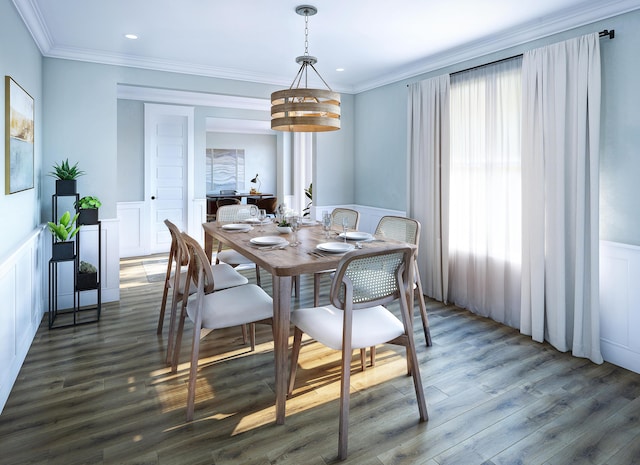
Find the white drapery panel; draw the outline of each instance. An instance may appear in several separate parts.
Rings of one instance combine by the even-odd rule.
[[[586,357],[597,363],[602,363],[599,338],[599,303],[598,236],[600,96],[601,88],[599,34],[591,34],[527,52],[523,56],[523,113],[522,132],[523,178],[523,232],[521,331],[539,341],[545,339],[562,352],[571,350],[574,356]]]
[[[449,300],[459,306],[513,327],[519,327],[520,313],[521,215],[521,166],[520,143],[521,117],[521,58],[517,57],[456,74],[451,76],[451,161],[449,249]]]
[[[419,221],[422,226],[419,248],[418,266],[425,294],[438,300],[446,302],[448,291],[448,222],[449,162],[449,75],[444,75],[409,85],[408,104],[408,177],[409,181],[408,206],[409,216]]]

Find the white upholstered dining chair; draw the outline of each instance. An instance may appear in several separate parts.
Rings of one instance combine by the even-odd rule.
[[[220,206],[216,213],[216,222],[220,225],[224,223],[243,221],[252,218],[257,218],[258,214],[258,207],[254,204],[236,204]],[[215,263],[217,264],[221,262],[226,263],[234,267],[241,265],[254,265],[256,274],[256,282],[259,287],[261,285],[260,272],[259,266],[252,261],[236,251],[232,249],[223,249],[224,244],[219,242]]]
[[[183,293],[185,289],[189,296],[196,292],[196,286],[190,285],[187,289],[185,285],[187,281],[187,266],[189,262],[189,254],[179,228],[167,218],[164,222],[171,234],[171,244],[158,324],[158,334],[162,333],[163,324],[169,290],[172,289],[172,296],[169,323],[169,330],[167,343],[166,364],[172,363],[172,353],[175,340],[175,328],[178,303],[184,304]],[[211,271],[214,278],[214,291],[247,284],[248,280],[229,265],[221,263],[211,266]]]
[[[291,320],[295,327],[289,386],[289,396],[294,390],[297,364],[303,333],[328,347],[342,352],[341,384],[338,445],[338,459],[347,458],[351,359],[353,349],[360,349],[384,343],[398,344],[406,347],[407,359],[415,388],[420,420],[426,421],[428,416],[413,335],[411,318],[407,302],[409,269],[412,265],[413,248],[406,246],[401,246],[388,249],[361,249],[348,253],[339,263],[330,291],[330,305],[296,310],[292,312]],[[401,318],[397,317],[385,307],[393,301],[399,302]]]
[[[192,421],[195,407],[195,394],[201,333],[202,329],[218,329],[249,324],[252,350],[255,346],[255,323],[261,323],[272,324],[273,302],[270,296],[259,286],[252,284],[243,285],[214,292],[215,286],[215,277],[211,271],[211,267],[205,252],[197,241],[183,233],[183,237],[189,254],[188,278],[183,295],[187,294],[187,287],[193,285],[196,289],[195,298],[189,298],[186,306],[182,307],[174,357],[176,366],[179,357],[181,337],[186,316],[193,322],[193,334],[187,398],[187,421]]]

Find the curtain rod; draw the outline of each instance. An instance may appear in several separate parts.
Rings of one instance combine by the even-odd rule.
[[[491,62],[472,67],[462,70],[451,73],[449,75],[453,75],[472,70],[482,68],[482,67],[491,65],[523,56],[523,54],[519,54],[513,56],[501,59],[495,60]],[[610,30],[606,29],[599,32],[599,38],[608,37],[612,40],[615,36],[615,29]],[[409,84],[406,85],[409,87]]]

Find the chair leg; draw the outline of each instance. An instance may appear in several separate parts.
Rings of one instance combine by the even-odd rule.
[[[175,373],[177,370],[182,342],[182,338],[184,330],[184,325],[186,317],[186,311],[183,305],[179,319],[179,325],[177,330],[173,352],[173,358],[171,366],[171,372]]]
[[[172,354],[175,349],[176,327],[177,310],[178,302],[182,302],[182,297],[177,290],[174,290],[172,298],[170,313],[169,330],[168,335],[166,357],[165,361],[168,366],[172,363]]]
[[[163,329],[163,325],[168,294],[168,282],[169,281],[165,280],[165,285],[164,287],[162,299],[160,311],[157,328],[157,333],[158,335],[162,334]]]
[[[414,262],[414,277],[416,286],[415,290],[418,295],[418,300],[420,313],[427,347],[432,347],[432,342],[428,318],[426,311],[426,306],[419,273],[417,264],[418,263]]]
[[[288,394],[289,396],[292,394],[295,382],[295,378],[300,349],[301,347],[302,331],[296,327],[294,333],[294,337],[291,356],[291,362],[289,378]]]
[[[294,297],[299,297],[299,291],[300,287],[299,282],[299,277],[297,274],[296,276],[292,276],[291,285],[291,292]]]
[[[314,273],[314,307],[315,307],[319,306],[319,302],[320,284],[321,275],[317,273]]]
[[[421,377],[420,374],[418,361],[415,349],[415,343],[411,333],[408,337],[408,343],[407,350],[408,362],[411,367],[411,374],[413,378],[419,412],[421,421],[428,421],[428,414]]]
[[[351,355],[352,351],[350,342],[345,345],[343,341],[342,358],[342,370],[341,383],[340,406],[340,412],[338,446],[338,459],[343,460],[347,458],[348,440],[349,402],[350,404],[350,377]]]
[[[366,369],[366,348],[361,348],[360,351],[360,355],[361,371],[363,371],[363,373]]]
[[[187,403],[187,421],[192,421],[194,413],[195,403],[195,393],[196,385],[199,354],[200,334],[200,322],[194,323],[193,336],[191,360],[188,386]]]
[[[371,346],[370,349],[370,363],[373,368],[375,366],[376,348],[375,346]]]
[[[261,287],[261,282],[260,269],[258,265],[256,263],[255,267],[256,275],[256,284]]]
[[[169,284],[171,277],[171,270],[173,262],[171,252],[170,250],[170,256],[168,260],[167,268],[163,293],[158,323],[157,330],[157,334],[162,334],[165,314],[166,305],[168,296]]]
[[[250,340],[251,352],[255,351],[255,323],[250,323],[249,326],[249,334]]]

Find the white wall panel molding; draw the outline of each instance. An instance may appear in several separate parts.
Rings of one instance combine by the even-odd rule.
[[[0,413],[4,407],[44,314],[46,306],[43,305],[43,283],[46,283],[46,272],[45,243],[50,242],[50,235],[46,233],[43,225],[32,232],[18,249],[0,261],[0,315]]]
[[[119,258],[138,256],[143,256],[148,254],[148,247],[146,239],[149,236],[147,215],[144,201],[139,201],[135,202],[117,202],[117,218],[119,222]]]
[[[600,241],[600,308],[601,350],[604,359],[609,362],[640,374],[640,285],[640,247],[626,244],[604,241]]]

